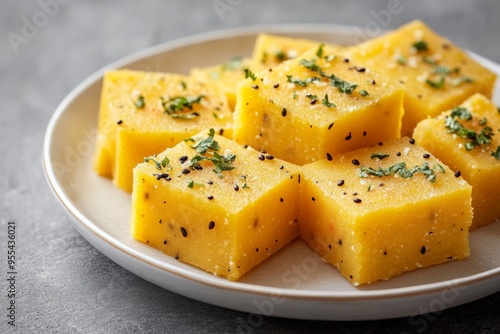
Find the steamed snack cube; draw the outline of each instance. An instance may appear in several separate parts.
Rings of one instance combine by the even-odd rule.
[[[338,268],[342,275],[354,285],[364,284],[386,279],[411,270],[469,256],[468,229],[472,221],[471,188],[463,178],[455,176],[453,171],[415,144],[409,138],[405,137],[398,140],[332,157],[331,161],[323,160],[303,166],[300,194],[301,206],[299,219],[302,238],[326,260]]]
[[[413,21],[405,26],[353,48],[353,57],[358,61],[374,66],[393,82],[400,82],[405,89],[404,112],[402,131],[402,136],[411,136],[413,129],[419,121],[429,116],[433,117],[446,110],[462,102],[470,96],[478,92],[490,97],[496,77],[494,73],[481,66],[462,50],[453,44],[447,39],[438,35],[423,23],[419,21]]]
[[[235,280],[298,236],[298,187],[300,180],[298,167],[254,150],[212,133],[205,131],[194,137],[195,141],[183,142],[134,168],[134,187],[132,195],[132,233],[133,237],[154,247],[169,255],[222,277]],[[221,172],[214,174],[215,162],[203,159],[197,166],[195,156],[214,157],[216,153],[225,158],[228,163],[219,165]],[[205,154],[199,152],[202,147],[208,148]],[[213,145],[213,139],[218,143]]]
[[[423,120],[415,128],[414,137],[418,143],[445,163],[453,170],[462,175],[472,186],[472,203],[474,210],[474,218],[472,228],[478,227],[492,222],[500,217],[500,112],[495,105],[482,95],[476,94],[467,100],[460,106],[444,112],[435,118]],[[466,132],[472,137],[467,138]],[[476,144],[484,141],[484,144]]]
[[[192,68],[190,74],[194,79],[205,82],[208,84],[215,84],[226,96],[228,100],[228,104],[231,110],[234,110],[236,102],[236,86],[237,82],[245,78],[245,69],[250,68],[251,63],[251,59],[237,56],[220,65],[203,68]]]
[[[217,90],[204,83],[181,75],[124,70],[108,71],[104,77],[99,116],[97,146],[94,162],[94,168],[98,174],[112,178],[117,187],[129,192],[132,190],[132,169],[147,156],[160,152],[197,133],[207,127],[215,127],[217,132],[232,136],[232,116],[225,96]]]
[[[282,63],[271,71],[264,71],[256,74],[255,80],[248,78],[238,83],[237,103],[234,115],[234,138],[237,142],[249,145],[258,150],[266,151],[278,157],[299,165],[321,159],[334,154],[348,151],[390,139],[399,138],[402,114],[403,89],[384,82],[382,77],[369,68],[359,67],[354,62],[349,62],[334,48],[320,46],[316,49],[306,53],[295,59]]]

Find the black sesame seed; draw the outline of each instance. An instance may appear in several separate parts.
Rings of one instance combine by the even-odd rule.
[[[343,243],[341,239],[338,240],[338,245],[342,245],[342,243]]]
[[[423,245],[420,251],[422,255],[426,253],[426,247],[424,246]]]
[[[328,246],[328,247],[331,251],[332,249],[332,247],[330,243]]]
[[[352,135],[350,131],[349,133],[345,138],[346,141],[350,140],[352,137]]]
[[[454,176],[458,178],[459,177],[461,176],[461,172],[460,171],[456,171],[454,174]]]
[[[214,221],[210,221],[208,226],[208,230],[209,228],[210,230],[214,228],[215,226],[215,222]]]
[[[423,153],[423,158],[426,159],[430,158],[430,154],[426,153],[424,155]]]
[[[182,156],[179,158],[179,162],[182,164],[185,163],[188,159],[188,157],[186,156]]]
[[[312,105],[316,104],[317,100],[318,99],[313,98],[310,103]]]
[[[362,202],[362,200],[358,198],[355,198],[353,199],[354,203],[358,203],[358,204]]]
[[[187,235],[187,232],[185,228],[183,227],[181,227],[180,230],[184,238],[185,237],[186,239]]]
[[[253,89],[257,89],[260,87],[258,85],[254,84],[251,86]]]
[[[163,243],[165,246],[167,243],[166,239]]]
[[[383,142],[378,142],[379,147],[380,146],[383,146]]]
[[[332,123],[328,126],[328,130],[329,130],[333,127],[334,123]]]
[[[157,180],[164,179],[167,181],[170,181],[171,179],[169,175],[170,174],[164,173],[160,174],[156,174],[156,178]]]
[[[248,146],[249,145],[245,144],[244,143],[243,148],[247,149],[245,148],[248,148]]]
[[[280,198],[280,202],[283,202],[285,200],[282,198]]]
[[[119,125],[120,125],[124,122],[122,120],[118,120],[117,123]]]
[[[189,174],[190,173],[190,169],[183,169],[182,172],[182,174]]]
[[[287,112],[286,108],[283,108],[282,111],[282,113],[281,113],[284,118],[287,114]]]
[[[384,251],[383,255],[387,255],[387,251]]]
[[[354,68],[356,71],[361,73],[366,72],[366,68],[360,67],[354,67]]]
[[[273,157],[275,156],[268,154],[264,157],[269,160],[273,160],[275,158]]]
[[[239,191],[239,187],[236,183],[233,187],[233,188],[235,191]]]
[[[409,143],[413,145],[414,143],[415,145],[415,139],[411,138],[409,141]]]
[[[332,161],[332,157],[330,153],[327,152],[326,155],[326,157],[328,161]]]
[[[372,85],[375,85],[376,83],[377,82],[373,79],[371,82]]]
[[[213,200],[214,198],[214,196],[210,195],[206,197],[209,199],[207,200]]]
[[[280,167],[280,170],[283,170],[284,168],[284,166],[282,164]]]
[[[209,180],[208,180],[205,182],[209,185],[213,185],[213,181]]]
[[[279,87],[279,83],[277,83],[273,85],[274,88],[278,88]]]
[[[353,165],[360,165],[360,164],[359,160],[355,159],[353,159],[352,162]]]
[[[397,152],[396,154],[397,156],[401,156],[401,152]]]
[[[363,136],[366,136],[367,134],[367,132],[365,131],[363,131]]]
[[[221,135],[222,136],[224,132],[224,129],[220,129],[219,131],[219,135]]]
[[[265,160],[265,156],[263,154],[259,154],[258,158],[259,160],[264,161]]]
[[[256,252],[259,252],[259,248],[256,248]]]
[[[315,197],[310,198],[313,200],[311,201],[315,201]]]
[[[344,58],[344,62],[347,63],[349,63],[349,59],[348,58]]]
[[[337,183],[337,184],[339,187],[344,185],[345,184],[344,180],[339,180]]]

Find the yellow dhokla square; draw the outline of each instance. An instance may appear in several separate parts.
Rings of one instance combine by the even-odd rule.
[[[226,97],[216,89],[196,80],[180,75],[124,70],[108,71],[104,77],[99,116],[97,145],[94,163],[94,168],[98,174],[111,178],[118,187],[126,191],[132,191],[132,170],[143,158],[173,146],[183,139],[192,136],[207,127],[213,127],[218,132],[232,137],[232,114],[228,107]]]
[[[414,130],[414,137],[418,143],[445,163],[453,170],[462,175],[472,186],[472,203],[474,210],[473,228],[493,222],[500,217],[500,112],[496,105],[480,94],[476,94],[467,100],[461,105],[439,115],[438,117],[421,121]]]
[[[203,132],[189,140],[148,159],[134,169],[134,184],[132,196],[132,233],[133,237],[154,247],[169,255],[219,276],[235,280],[298,236],[298,188],[300,180],[298,167],[216,135],[211,130]]]
[[[334,266],[354,285],[364,284],[386,279],[411,270],[469,256],[468,230],[472,221],[471,188],[463,178],[455,176],[453,171],[406,137],[398,140],[332,157],[331,161],[323,160],[303,166],[300,192],[301,206],[299,218],[302,239]]]
[[[423,23],[419,21],[414,21],[410,23],[384,35],[366,42],[353,48],[353,58],[370,66],[374,66],[394,83],[398,82],[405,88],[404,113],[402,129],[402,136],[411,136],[413,129],[419,121],[429,116],[434,117],[443,111],[459,104],[475,93],[481,93],[487,97],[491,97],[496,75],[476,62],[465,52],[445,38],[438,35]]]
[[[239,57],[237,56],[222,64],[203,68],[196,67],[191,69],[190,74],[194,79],[211,84],[216,85],[226,96],[228,100],[228,104],[231,110],[234,110],[236,102],[236,86],[237,82],[245,78],[245,69],[249,69],[251,65],[251,59]]]
[[[299,165],[321,159],[328,156],[399,137],[402,114],[403,89],[384,82],[382,77],[369,68],[361,67],[337,53],[337,49],[321,45],[317,49],[308,52],[295,59],[283,63],[270,71],[259,72],[253,77],[239,82],[237,93],[238,98],[234,116],[234,137],[236,141],[273,154],[280,158]]]

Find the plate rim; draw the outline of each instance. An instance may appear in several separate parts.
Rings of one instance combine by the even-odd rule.
[[[73,100],[101,79],[105,71],[109,69],[120,68],[137,61],[179,48],[197,43],[246,35],[253,35],[261,32],[276,33],[295,33],[299,32],[314,33],[352,34],[356,26],[332,24],[273,24],[271,25],[256,25],[222,29],[186,36],[152,46],[121,58],[99,69],[89,76],[70,91],[60,103],[51,117],[46,129],[43,145],[42,163],[46,179],[58,201],[71,216],[74,224],[78,221],[84,228],[118,251],[123,252],[144,263],[171,274],[209,287],[243,293],[249,293],[265,297],[279,295],[285,298],[330,301],[357,301],[362,300],[404,298],[439,292],[446,288],[466,286],[490,280],[500,276],[500,267],[475,274],[444,281],[416,285],[408,287],[391,288],[379,290],[330,291],[326,290],[312,290],[280,288],[223,280],[208,280],[196,272],[192,272],[161,261],[138,251],[122,243],[101,229],[74,206],[54,172],[54,168],[51,159],[52,136],[59,120],[68,110]],[[484,57],[471,53],[475,57],[486,62],[488,67],[495,67],[494,71],[500,75],[500,65]]]

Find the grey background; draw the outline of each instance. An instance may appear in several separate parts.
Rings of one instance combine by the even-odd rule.
[[[46,125],[58,104],[76,85],[104,65],[144,48],[181,37],[211,30],[259,24],[282,23],[329,23],[354,25],[365,27],[374,19],[373,13],[387,8],[387,1],[268,1],[232,0],[232,10],[220,17],[214,8],[213,1],[129,1],[65,0],[56,14],[15,52],[6,36],[10,31],[20,35],[24,18],[30,20],[43,9],[37,1],[1,0],[0,5],[0,134],[0,190],[2,198],[0,205],[0,282],[0,332],[13,330],[6,323],[6,284],[7,220],[17,221],[17,249],[18,259],[17,332],[22,333],[118,333],[141,332],[243,333],[330,332],[378,333],[383,332],[457,332],[500,333],[500,293],[435,315],[413,319],[404,318],[391,320],[363,322],[320,322],[267,318],[255,326],[242,327],[241,322],[248,320],[248,315],[194,301],[159,288],[137,277],[116,265],[96,250],[73,229],[64,211],[54,198],[45,180],[41,164],[41,148]],[[391,17],[386,28],[391,29],[416,18],[423,20],[433,28],[459,45],[500,63],[500,0],[466,1],[400,0],[403,11]]]

